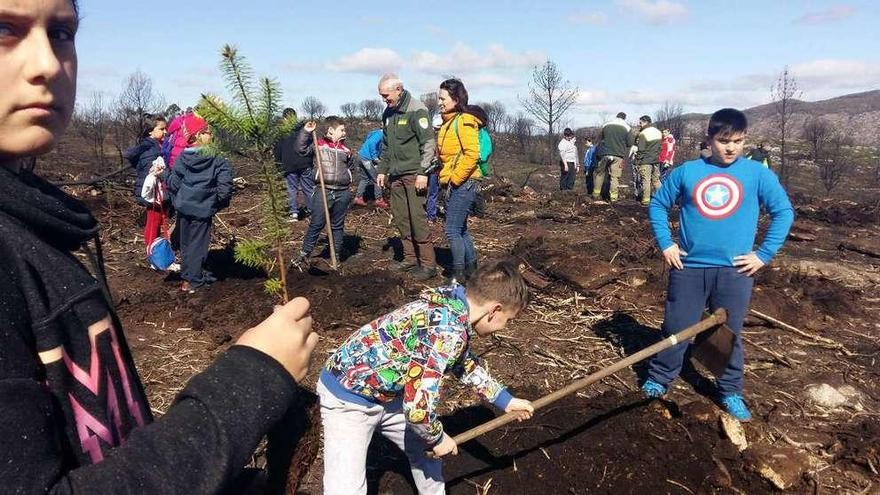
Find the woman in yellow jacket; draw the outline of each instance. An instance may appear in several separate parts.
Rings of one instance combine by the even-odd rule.
[[[452,255],[453,262],[451,279],[461,284],[476,269],[477,257],[473,241],[467,227],[467,220],[479,191],[479,181],[483,178],[477,163],[480,157],[479,140],[479,128],[484,124],[484,120],[475,115],[481,113],[468,105],[468,93],[463,83],[456,79],[449,79],[441,83],[438,94],[439,110],[442,114],[443,122],[438,132],[438,153],[441,164],[439,179],[441,187],[446,188],[446,218],[445,231]]]

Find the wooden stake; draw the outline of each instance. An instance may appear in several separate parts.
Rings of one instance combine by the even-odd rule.
[[[335,248],[335,244],[331,226],[331,222],[325,185],[321,162],[320,150],[315,132],[313,130],[312,134],[314,150],[315,150],[315,166],[317,167],[325,218],[325,228],[328,239],[330,252],[331,262],[330,264],[333,270],[338,270]]]

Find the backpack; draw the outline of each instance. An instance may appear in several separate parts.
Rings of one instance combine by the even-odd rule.
[[[489,177],[491,174],[491,168],[489,164],[489,160],[493,152],[493,145],[490,133],[485,125],[479,127],[478,135],[478,139],[480,151],[480,156],[477,162],[477,164],[483,177]],[[458,120],[459,116],[455,116],[456,121],[452,124],[454,128],[455,134],[459,142],[460,148],[464,149],[458,131]]]

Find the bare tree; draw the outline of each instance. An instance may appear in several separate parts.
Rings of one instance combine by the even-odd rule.
[[[839,131],[835,131],[828,140],[827,151],[826,156],[816,162],[819,166],[820,176],[822,182],[828,193],[838,186],[845,176],[852,159],[847,149],[853,142],[851,138]]]
[[[499,101],[496,101],[491,103],[487,102],[480,105],[486,113],[488,121],[485,123],[489,130],[493,132],[500,132],[507,118],[507,113],[505,105]]]
[[[363,118],[369,121],[377,121],[381,120],[384,105],[381,100],[373,99],[365,99],[360,102],[359,109]]]
[[[313,96],[309,96],[303,99],[302,106],[303,113],[308,116],[309,121],[323,118],[326,113],[326,106],[317,98]]]
[[[170,121],[172,120],[181,114],[182,110],[176,103],[172,103],[167,107],[163,113],[166,119]]]
[[[791,118],[796,108],[798,100],[802,93],[794,76],[786,65],[771,88],[770,96],[774,106],[777,127],[779,131],[780,141],[780,164],[778,170],[782,184],[788,187],[789,177],[789,170],[787,166],[786,148],[789,135],[791,131]]]
[[[429,116],[429,120],[433,121],[434,116],[439,112],[438,92],[430,92],[421,95],[420,98],[421,102],[426,106]]]
[[[145,115],[162,113],[165,108],[165,99],[154,90],[151,78],[142,71],[138,70],[128,76],[121,92],[118,97],[112,117],[116,120],[116,124],[112,128],[114,139],[114,144],[121,155],[122,149],[139,140],[146,124]]]
[[[686,126],[686,122],[684,118],[684,108],[682,104],[677,102],[672,102],[667,100],[663,104],[656,112],[657,128],[668,127],[672,135],[677,139],[684,137]]]
[[[813,117],[805,122],[802,131],[802,138],[809,143],[811,154],[811,158],[818,163],[821,158],[825,144],[832,138],[833,130],[831,126],[826,120],[819,117]]]
[[[524,151],[532,135],[534,125],[534,121],[520,111],[516,116],[510,118],[510,123],[509,132],[515,136],[519,145],[520,151]]]
[[[529,85],[529,97],[519,97],[520,102],[526,111],[539,122],[547,126],[547,134],[550,159],[552,162],[554,129],[570,108],[576,103],[579,92],[578,88],[565,79],[554,62],[547,60],[542,66],[533,68],[532,79]]]
[[[92,92],[86,104],[78,107],[74,115],[74,126],[80,136],[88,142],[92,157],[100,172],[108,168],[109,161],[106,154],[112,118],[108,103],[104,93],[100,92]]]
[[[340,108],[341,112],[346,119],[352,120],[356,118],[358,109],[358,104],[353,102],[349,102],[341,105]]]

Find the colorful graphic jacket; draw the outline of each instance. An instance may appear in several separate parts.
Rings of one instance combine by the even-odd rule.
[[[400,398],[407,420],[417,433],[432,446],[442,438],[443,428],[435,413],[444,374],[449,372],[458,377],[463,383],[473,387],[480,396],[502,410],[506,408],[512,397],[503,385],[492,378],[487,368],[469,349],[470,340],[474,333],[469,321],[469,309],[463,286],[450,286],[424,291],[419,299],[373,321],[353,333],[328,360],[320,378],[325,387],[340,399],[365,405],[390,403]]]

